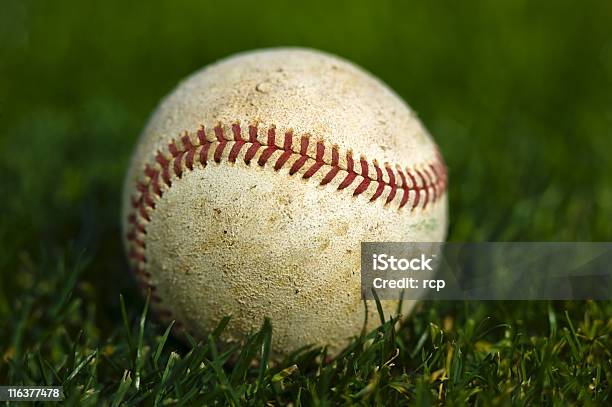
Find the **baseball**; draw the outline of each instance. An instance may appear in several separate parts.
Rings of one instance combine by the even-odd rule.
[[[267,316],[273,325],[273,350],[278,356],[308,345],[328,345],[331,355],[339,351],[363,330],[367,311],[367,330],[380,323],[373,301],[365,305],[360,293],[360,241],[436,242],[445,240],[447,223],[446,170],[436,144],[411,109],[384,83],[348,61],[318,51],[289,48],[247,52],[224,59],[189,76],[161,102],[139,138],[125,182],[123,204],[124,240],[130,264],[143,286],[150,287],[156,313],[197,337],[204,337],[226,316],[232,316],[222,339],[228,343],[239,343],[247,334],[257,331]],[[395,314],[398,304],[392,301],[382,302],[386,315]],[[403,302],[402,315],[408,314],[414,302]]]

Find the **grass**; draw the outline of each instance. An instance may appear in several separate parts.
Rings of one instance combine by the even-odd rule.
[[[604,405],[610,402],[609,384],[612,379],[610,336],[612,332],[610,303],[526,303],[451,303],[423,304],[398,332],[392,329],[396,321],[380,315],[385,322],[378,329],[358,338],[336,359],[330,360],[324,349],[303,349],[276,365],[268,361],[272,329],[269,321],[241,347],[220,352],[215,340],[223,329],[223,323],[201,342],[188,338],[189,344],[178,343],[169,335],[171,327],[160,326],[149,320],[147,300],[138,316],[133,312],[137,306],[121,298],[115,311],[116,325],[111,331],[102,331],[96,325],[93,287],[81,277],[86,264],[76,253],[65,253],[47,264],[32,264],[26,272],[27,283],[11,307],[14,317],[3,322],[0,338],[4,351],[0,374],[3,383],[30,385],[63,384],[68,404],[95,405],[157,405],[262,404],[295,405],[360,403],[426,405],[437,403],[491,405]]]
[[[210,61],[240,50],[283,44],[311,46],[344,55],[374,72],[400,93],[415,108],[439,144],[450,169],[450,241],[610,241],[612,204],[612,92],[612,43],[609,38],[612,7],[601,2],[534,4],[521,1],[473,2],[451,5],[432,2],[395,3],[391,1],[312,4],[305,6],[270,1],[266,7],[245,2],[238,5],[203,2],[142,7],[111,0],[101,5],[65,0],[52,7],[42,2],[0,0],[0,283],[0,384],[63,384],[69,405],[335,404],[484,405],[610,405],[612,373],[612,302],[423,302],[397,333],[392,330],[393,320],[354,342],[341,356],[331,361],[323,349],[305,349],[276,365],[268,361],[271,320],[241,348],[222,352],[214,344],[221,327],[202,342],[180,343],[148,313],[148,305],[128,273],[119,236],[119,203],[123,176],[136,137],[158,100],[181,78]]]

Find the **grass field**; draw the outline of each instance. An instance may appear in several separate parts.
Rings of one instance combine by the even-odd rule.
[[[511,405],[612,405],[612,302],[424,302],[396,334],[389,323],[355,342],[337,359],[329,362],[324,350],[314,349],[297,354],[277,366],[267,363],[271,330],[268,323],[244,347],[223,353],[215,348],[216,331],[206,340],[188,346],[176,340],[147,313],[147,304],[129,275],[120,238],[119,208],[122,180],[135,139],[158,100],[186,75],[211,61],[241,50],[280,45],[298,45],[322,49],[351,59],[383,79],[412,105],[437,141],[449,167],[450,241],[611,241],[612,237],[612,4],[600,1],[542,3],[521,1],[467,2],[390,1],[310,2],[305,6],[287,2],[175,2],[136,5],[118,1],[101,2],[0,0],[0,385],[63,385],[69,404],[95,405],[310,404]]]

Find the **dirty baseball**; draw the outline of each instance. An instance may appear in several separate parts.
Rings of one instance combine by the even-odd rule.
[[[203,338],[226,316],[232,316],[222,339],[228,343],[238,343],[248,334],[256,331],[267,316],[273,323],[273,349],[280,355],[307,345],[326,345],[335,354],[362,331],[367,316],[369,330],[378,324],[375,304],[365,306],[360,294],[360,242],[395,241],[433,242],[445,240],[447,222],[446,169],[437,145],[411,109],[390,88],[358,66],[334,56],[311,50],[289,48],[241,53],[208,66],[187,78],[160,103],[141,135],[132,158],[124,189],[123,216],[125,243],[130,263],[142,286],[150,288],[155,311],[163,320],[175,320],[179,329]],[[399,304],[390,300],[382,303],[386,314],[393,315]],[[401,314],[408,315],[415,302],[404,302]]]

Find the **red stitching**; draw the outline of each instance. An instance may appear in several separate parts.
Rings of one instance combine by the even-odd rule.
[[[289,172],[290,175],[292,175],[299,171],[300,169],[306,162],[310,157],[308,157],[307,152],[309,141],[308,137],[303,136],[300,143],[301,147],[300,148],[300,157],[292,166]]]
[[[315,163],[304,173],[303,178],[307,179],[313,176],[324,164],[323,158],[324,156],[325,147],[322,141],[317,142],[316,152]]]
[[[186,151],[182,151],[176,156],[175,156],[173,169],[176,176],[180,179],[182,176],[183,169],[182,162],[183,156],[185,155]]]
[[[338,187],[339,191],[340,190],[347,188],[353,181],[356,177],[357,175],[354,171],[354,161],[352,157],[352,153],[349,151],[346,158],[347,160],[347,170],[348,174],[342,182]]]
[[[400,174],[401,182],[401,187],[403,191],[402,199],[399,206],[400,209],[403,208],[408,201],[409,197],[409,187],[407,184],[406,178],[401,168],[398,167],[397,169],[399,176]]]
[[[180,153],[182,151],[177,148],[175,140],[173,140],[169,143],[168,148],[168,149],[172,157],[177,157]]]
[[[361,175],[363,178],[363,180],[355,190],[352,196],[356,196],[364,192],[368,187],[371,181],[371,180],[368,176],[368,164],[365,158],[361,156]]]
[[[396,194],[397,188],[396,184],[395,183],[395,176],[392,170],[387,166],[385,166],[387,172],[389,177],[389,183],[391,187],[391,190],[389,194],[385,203],[388,204],[393,200]]]
[[[263,152],[258,161],[259,166],[264,166],[267,161],[277,148],[275,144],[275,128],[271,127],[268,131],[267,148]]]
[[[214,161],[218,163],[222,162],[221,161],[222,154],[224,149],[227,144],[227,140],[224,137],[223,129],[221,125],[219,123],[214,129],[215,134],[218,141],[219,142],[216,149],[215,148],[214,157]]]
[[[333,145],[332,150],[332,160],[330,166],[332,167],[331,169],[323,179],[320,185],[325,185],[329,183],[335,176],[339,171],[340,169],[338,165],[339,161],[339,156],[338,147]]]
[[[376,162],[374,162],[374,164],[375,170],[377,175],[378,187],[375,193],[370,200],[372,202],[376,200],[383,193],[385,185],[386,185],[383,179],[383,176],[382,171]]]
[[[204,166],[206,166],[208,158],[208,152],[211,145],[210,143],[206,142],[202,147],[201,152],[200,150],[200,155],[199,159],[200,163]]]
[[[274,168],[276,171],[280,170],[290,157],[293,153],[292,149],[292,133],[293,132],[289,131],[285,133],[285,138],[283,148],[284,151],[275,163]]]
[[[257,139],[257,127],[253,125],[249,125],[249,142],[253,144],[246,152],[244,160],[247,165],[250,164],[251,159],[255,156],[258,150],[261,146]]]
[[[415,169],[415,171],[422,181],[422,188],[421,190],[425,192],[425,199],[422,207],[426,207],[429,201],[429,186],[426,179],[423,175],[422,172],[417,169]],[[417,196],[419,195],[417,192]]]
[[[200,145],[204,145],[207,143],[205,129],[203,126],[197,131],[197,135],[199,142]]]
[[[234,135],[234,140],[239,141],[244,141],[241,136],[241,128],[239,124],[238,123],[234,123],[233,125],[232,123],[232,131]]]
[[[245,143],[241,136],[241,132],[239,124],[233,124],[232,129],[234,136],[235,143],[230,152],[228,157],[228,161],[234,163],[236,160],[242,147]]]
[[[132,249],[129,254],[129,258],[130,257],[136,260],[141,263],[146,263],[147,260],[146,259],[143,253],[140,253],[138,252],[134,249]]]
[[[307,179],[312,178],[322,167],[329,167],[329,171],[322,178],[320,185],[327,185],[342,171],[347,174],[337,187],[338,190],[346,189],[360,176],[361,180],[353,192],[353,196],[365,194],[372,182],[378,184],[369,201],[374,202],[382,196],[385,188],[390,189],[384,205],[392,203],[398,196],[398,189],[403,191],[399,206],[400,210],[408,203],[411,190],[414,195],[411,211],[420,206],[424,209],[431,203],[436,202],[443,194],[447,185],[447,172],[440,153],[436,149],[434,161],[413,170],[383,165],[389,180],[385,181],[382,169],[376,161],[369,163],[365,157],[359,157],[360,174],[355,169],[355,163],[351,151],[346,152],[346,169],[340,163],[340,153],[337,145],[331,146],[331,159],[329,163],[325,162],[326,147],[323,141],[317,141],[313,158],[309,152],[310,138],[306,135],[300,136],[299,151],[294,150],[294,136],[291,130],[285,132],[282,148],[276,144],[276,129],[272,125],[267,131],[266,143],[262,143],[258,138],[258,125],[248,125],[248,140],[242,134],[242,128],[238,122],[231,125],[232,139],[228,140],[221,123],[213,128],[214,140],[207,140],[205,127],[201,127],[196,133],[196,143],[187,132],[169,143],[165,153],[158,151],[155,156],[153,162],[145,165],[142,179],[137,182],[136,189],[137,195],[131,199],[133,210],[128,216],[128,223],[131,227],[127,235],[130,246],[128,257],[134,261],[133,270],[142,278],[148,279],[151,274],[144,269],[147,261],[144,252],[145,248],[146,224],[151,221],[150,214],[155,208],[155,197],[159,198],[163,197],[162,181],[166,188],[172,187],[171,170],[178,179],[184,175],[185,168],[192,172],[197,153],[199,162],[204,168],[208,163],[208,154],[212,147],[213,161],[220,163],[223,158],[223,152],[227,144],[232,144],[227,161],[235,164],[243,147],[248,144],[243,160],[248,166],[263,146],[264,148],[257,161],[258,165],[265,166],[276,151],[281,151],[273,166],[275,171],[279,171],[296,156],[289,170],[289,175],[293,175],[302,169],[309,160],[313,161],[301,177]],[[157,303],[163,302],[158,295],[152,295],[152,300]],[[170,311],[161,309],[160,314],[171,315]],[[149,281],[145,281],[146,286],[155,289]],[[374,174],[370,170],[371,165],[374,169]]]

